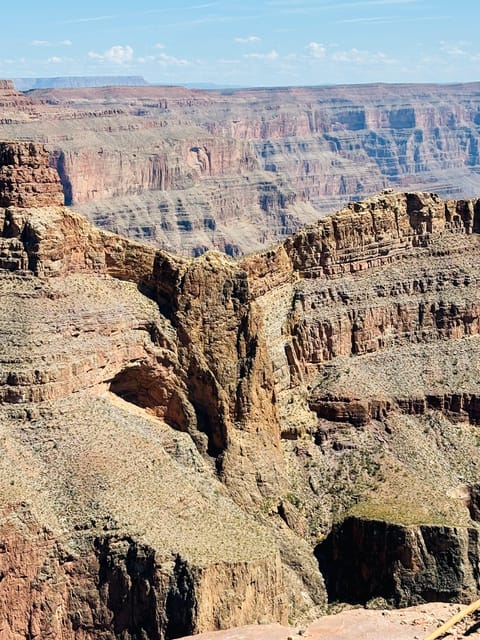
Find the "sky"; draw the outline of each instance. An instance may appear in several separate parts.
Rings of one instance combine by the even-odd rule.
[[[86,0],[70,2],[63,0],[20,0],[2,5],[2,35],[0,47],[0,78],[114,75],[142,75],[148,82],[165,84],[208,83],[237,86],[319,85],[378,82],[465,82],[479,80],[480,56],[480,3],[476,0],[134,0]]]

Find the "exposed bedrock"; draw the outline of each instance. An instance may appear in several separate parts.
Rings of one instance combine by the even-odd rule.
[[[80,640],[90,638],[163,639],[207,629],[266,620],[305,620],[325,608],[325,587],[313,551],[318,548],[331,597],[363,602],[380,595],[399,605],[434,598],[462,600],[477,590],[477,540],[479,463],[477,426],[480,371],[479,208],[478,200],[443,201],[433,194],[384,192],[364,202],[352,204],[267,251],[235,260],[213,251],[192,260],[174,256],[94,228],[83,217],[53,202],[43,207],[8,206],[1,209],[0,285],[2,302],[0,372],[0,488],[3,504],[11,506],[1,522],[8,545],[0,588],[0,606],[13,613],[8,620],[10,637],[49,634]],[[349,592],[346,558],[350,558],[356,574]],[[22,593],[19,609],[12,604],[17,593]]]
[[[155,297],[161,310],[177,330],[179,357],[184,373],[182,377],[184,389],[170,399],[165,415],[165,420],[177,428],[188,431],[194,439],[204,438],[203,449],[217,458],[217,467],[232,491],[238,491],[241,485],[249,483],[263,495],[278,491],[283,481],[280,445],[280,432],[273,387],[271,366],[263,333],[261,314],[251,296],[247,275],[240,265],[228,261],[220,254],[210,253],[190,263],[158,253],[154,267]],[[238,455],[242,451],[248,455]]]
[[[278,620],[285,620],[286,604],[283,594],[281,563],[278,556],[255,561],[198,566],[178,556],[159,558],[157,551],[127,535],[116,533],[101,534],[94,538],[88,530],[84,538],[57,539],[55,533],[41,526],[26,508],[11,506],[3,511],[0,527],[2,535],[0,562],[2,581],[0,592],[0,605],[2,616],[2,632],[5,638],[60,637],[70,640],[85,638],[108,640],[119,638],[130,640],[174,638],[222,626],[241,625],[252,621],[252,615]]]
[[[278,556],[254,562],[222,563],[201,567],[193,565],[178,555],[171,560],[160,562],[153,549],[145,548],[129,538],[107,538],[95,540],[100,602],[107,609],[111,619],[108,625],[113,633],[111,638],[123,637],[134,640],[145,637],[155,639],[180,637],[186,634],[197,633],[221,626],[226,627],[248,623],[252,618],[252,612],[274,619],[285,619],[285,603],[282,597],[283,588],[281,563]]]
[[[444,197],[467,198],[479,193],[479,140],[480,106],[477,83],[451,86],[397,85],[239,90],[226,92],[188,90],[180,87],[114,87],[34,91],[25,96],[15,91],[11,83],[4,81],[0,89],[0,134],[4,139],[29,138],[46,144],[62,182],[66,203],[79,205],[91,220],[109,229],[187,255],[197,255],[213,247],[233,256],[258,250],[296,231],[301,225],[314,221],[321,213],[332,212],[349,200],[358,200],[387,187],[409,190],[436,191]]]
[[[422,415],[431,410],[439,410],[453,420],[463,421],[468,420],[475,424],[480,424],[480,395],[465,393],[454,393],[445,395],[427,395],[405,398],[370,398],[364,399],[353,396],[342,397],[331,395],[317,395],[309,398],[309,407],[321,418],[334,422],[347,422],[357,426],[367,425],[371,420],[382,420],[391,412],[395,410],[412,415]]]
[[[371,599],[380,597],[398,606],[408,606],[414,603],[429,601],[464,601],[474,598],[480,586],[479,561],[479,531],[477,527],[463,528],[430,525],[411,527],[385,522],[349,517],[340,524],[334,526],[327,539],[315,548],[320,567],[325,577],[329,597],[334,600],[365,604]]]
[[[0,207],[40,207],[48,205],[64,205],[64,198],[57,170],[48,166],[49,153],[46,149],[32,143],[16,143],[0,142]]]
[[[54,164],[58,169],[64,183],[70,185],[70,203],[80,204],[93,199],[102,199],[123,195],[140,193],[147,190],[162,191],[182,190],[197,184],[202,177],[241,173],[259,168],[252,148],[248,142],[232,139],[200,138],[196,137],[189,140],[173,140],[156,153],[115,149],[107,148],[96,149],[92,148],[60,151],[54,156]]]

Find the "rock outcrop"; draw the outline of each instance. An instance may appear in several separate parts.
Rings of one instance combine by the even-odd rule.
[[[474,600],[478,590],[479,532],[477,528],[461,528],[426,525],[415,527],[407,527],[391,523],[359,519],[351,517],[335,527],[327,538],[317,549],[320,567],[325,577],[329,594],[333,599],[354,603],[366,603],[377,597],[382,597],[400,606],[420,602],[463,600]]]
[[[0,276],[2,352],[0,356],[0,493],[3,511],[0,520],[0,617],[6,637],[125,638],[170,638],[214,628],[264,621],[306,620],[324,610],[327,597],[361,603],[380,596],[399,606],[434,598],[457,601],[471,597],[480,587],[478,568],[478,430],[480,386],[479,200],[443,201],[433,194],[384,192],[364,202],[352,204],[267,251],[235,260],[213,251],[194,259],[176,257],[92,227],[82,216],[57,203],[59,181],[52,179],[51,202],[44,203],[49,191],[37,190],[41,201],[31,207],[20,182],[1,211]],[[24,143],[4,143],[7,157],[22,158]],[[45,152],[32,145],[27,157],[48,159]],[[45,166],[34,173],[43,180]]]
[[[209,359],[194,344],[195,334],[184,338],[180,322],[159,313],[157,303],[139,292],[139,287],[155,299],[161,281],[154,269],[154,250],[91,227],[84,218],[52,203],[45,207],[9,207],[3,210],[4,249],[15,246],[1,264],[0,285],[4,307],[0,375],[3,455],[0,471],[0,493],[4,510],[0,522],[3,554],[1,559],[0,616],[6,637],[48,636],[71,638],[171,638],[216,627],[255,622],[260,619],[287,620],[288,598],[279,546],[265,527],[237,505],[261,502],[263,494],[277,494],[280,471],[266,466],[266,458],[281,467],[278,425],[261,434],[259,429],[242,440],[242,429],[252,429],[250,411],[227,407],[230,370],[220,376],[221,356],[233,357],[237,324],[245,322],[245,340],[255,341],[255,326],[248,327],[248,305],[234,268],[221,257],[216,267],[218,282],[235,285],[230,293],[233,316]],[[239,377],[239,402],[250,390],[249,375],[257,376],[254,352],[233,366]],[[224,462],[225,471],[238,468],[239,484],[221,482],[221,455],[227,448],[233,463]],[[265,471],[254,467],[254,434],[263,442]],[[203,277],[192,273],[190,287],[200,286]],[[317,576],[318,598],[325,598],[321,578]],[[241,472],[250,473],[241,487]],[[244,454],[245,464],[234,462]]]
[[[40,207],[48,205],[64,205],[63,193],[59,177],[56,170],[48,166],[49,156],[47,150],[31,143],[0,143],[0,207]]]

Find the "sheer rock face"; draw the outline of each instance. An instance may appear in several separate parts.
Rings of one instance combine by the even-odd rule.
[[[2,514],[0,531],[2,538],[0,610],[2,614],[2,633],[5,638],[60,637],[70,640],[85,638],[112,640],[116,638],[150,638],[177,637],[185,633],[201,632],[219,626],[229,626],[252,622],[252,610],[275,619],[285,619],[285,606],[280,597],[283,588],[280,558],[234,563],[215,563],[203,567],[193,566],[179,556],[160,563],[156,551],[126,535],[113,533],[83,540],[81,553],[76,540],[57,539],[54,533],[43,528],[25,508],[8,506]]]
[[[241,90],[227,92],[190,90],[179,87],[116,87],[38,90],[22,96],[7,82],[0,87],[0,135],[7,140],[28,136],[47,145],[52,163],[59,171],[67,204],[74,204],[100,226],[188,256],[196,256],[212,248],[233,256],[260,250],[316,220],[320,214],[331,213],[350,200],[359,200],[389,186],[401,190],[434,190],[446,198],[470,198],[480,191],[478,172],[480,107],[478,84],[450,85],[383,85]]]
[[[46,149],[32,143],[8,143],[2,142],[0,146],[0,207],[40,207],[48,205],[63,205],[64,199],[62,187],[59,176],[56,170],[48,166],[49,155]]]
[[[287,618],[304,620],[325,606],[326,590],[314,554],[327,558],[324,570],[330,595],[357,602],[380,596],[402,605],[433,597],[459,600],[479,589],[477,499],[480,470],[477,432],[480,364],[478,277],[480,270],[478,200],[442,201],[435,195],[386,193],[350,206],[264,253],[233,261],[214,251],[194,260],[178,258],[91,227],[85,219],[62,206],[4,207],[0,259],[2,353],[0,357],[0,493],[5,509],[0,521],[6,551],[0,555],[0,599],[9,638],[51,634],[68,638],[172,638],[215,627]],[[355,542],[363,546],[369,569],[354,554],[350,581],[342,552]],[[366,574],[379,577],[372,592]]]
[[[252,298],[246,271],[220,254],[211,253],[193,262],[178,261],[165,254],[157,254],[153,274],[159,306],[177,330],[179,339],[179,357],[183,367],[185,392],[173,397],[164,418],[197,438],[200,432],[205,434],[204,449],[218,456],[221,472],[231,490],[246,499],[253,495],[276,495],[282,483],[282,467],[280,449],[280,432],[272,379],[272,371],[262,330],[261,315]],[[245,494],[243,484],[250,487]]]
[[[460,528],[440,526],[407,527],[390,523],[349,518],[340,525],[335,526],[329,536],[317,549],[320,566],[326,578],[327,587],[332,598],[342,601],[366,603],[373,598],[380,596],[394,602],[398,607],[426,601],[473,600],[478,590],[479,533],[477,528]]]

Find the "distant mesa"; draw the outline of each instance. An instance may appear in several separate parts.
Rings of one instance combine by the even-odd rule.
[[[11,88],[20,91],[29,91],[35,89],[89,88],[102,87],[113,87],[130,86],[134,87],[155,86],[170,86],[169,84],[161,83],[152,83],[148,82],[141,76],[58,76],[60,77],[16,78],[11,82]],[[241,85],[228,85],[213,83],[193,82],[191,83],[175,83],[188,89],[211,90],[229,90],[240,89]]]
[[[118,86],[147,86],[149,83],[141,76],[62,76],[58,77],[22,78],[12,79],[17,91],[28,91],[34,89],[78,88],[93,87]]]

